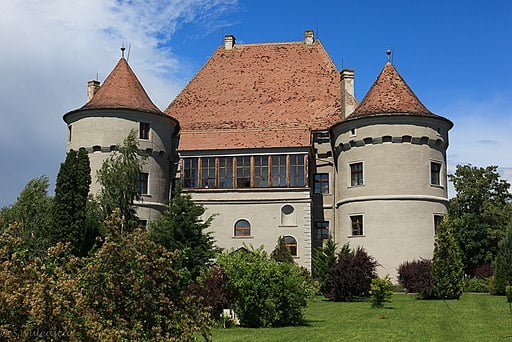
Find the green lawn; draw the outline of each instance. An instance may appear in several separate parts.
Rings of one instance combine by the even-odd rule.
[[[440,301],[417,300],[407,294],[395,294],[385,309],[372,309],[369,302],[345,303],[328,302],[319,297],[308,304],[305,316],[306,320],[305,325],[293,327],[256,329],[243,328],[213,329],[213,341],[354,341],[492,341],[512,341],[512,317],[505,297],[497,297],[484,294],[465,294],[460,300]]]

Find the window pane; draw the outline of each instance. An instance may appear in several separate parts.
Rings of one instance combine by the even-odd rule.
[[[350,164],[351,172],[351,186],[363,185],[363,164],[364,163],[360,162],[358,163]]]
[[[295,187],[304,186],[304,155],[290,155],[290,186]]]
[[[438,228],[442,221],[444,217],[443,215],[434,215],[434,233],[437,233]]]
[[[254,187],[267,187],[269,186],[268,177],[268,156],[255,156],[254,159]]]
[[[148,194],[148,173],[139,173],[138,186],[140,195],[141,194]]]
[[[187,158],[183,160],[183,187],[186,188],[197,188],[198,186],[198,158]]]
[[[363,216],[361,215],[357,215],[355,216],[351,216],[352,234],[353,235],[363,235]]]
[[[223,157],[219,158],[219,187],[222,188],[232,188],[233,186],[233,158],[231,157]]]
[[[314,193],[317,194],[328,194],[329,192],[329,174],[325,173],[320,173],[322,174],[315,174],[314,177]]]
[[[246,188],[250,187],[250,157],[238,157],[236,158],[237,166],[237,188]]]
[[[316,221],[315,224],[314,238],[317,240],[321,240],[328,239],[329,235],[329,222],[327,221]]]
[[[251,234],[251,228],[250,223],[246,220],[240,220],[235,223],[234,236],[250,236]]]
[[[441,164],[436,162],[431,162],[431,184],[434,185],[440,185],[440,178]]]
[[[139,137],[141,139],[149,139],[150,123],[140,122]]]
[[[279,156],[272,156],[272,186],[275,187],[285,187],[286,185],[286,156],[282,155],[277,155]]]
[[[202,181],[201,186],[204,188],[215,188],[216,186],[215,179],[216,181],[215,172],[215,160],[214,156],[209,158],[202,158],[201,162],[202,162],[201,172],[202,176]]]
[[[292,256],[297,256],[297,243],[296,239],[291,236],[285,236],[284,239],[285,244],[288,249],[289,249]]]

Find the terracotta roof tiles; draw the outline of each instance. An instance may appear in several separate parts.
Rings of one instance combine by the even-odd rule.
[[[182,128],[182,141],[179,149],[210,149],[213,142],[204,136],[195,135],[186,137],[196,131],[204,132],[213,129],[216,137],[224,148],[234,148],[238,146],[253,147],[259,146],[272,147],[285,147],[300,144],[309,144],[311,130],[325,130],[341,120],[340,95],[340,79],[339,72],[320,42],[316,41],[313,45],[309,46],[301,42],[288,43],[238,44],[230,51],[220,46],[199,72],[168,107],[166,113],[178,119]],[[232,139],[233,131],[248,130],[252,133],[243,134],[244,142],[239,144],[241,135],[237,137],[237,142]],[[269,140],[267,132],[281,132],[282,138]],[[297,130],[302,136],[286,136],[291,129]],[[199,139],[195,144],[188,144],[189,139]]]
[[[137,77],[125,59],[122,57],[112,71],[105,80],[103,84],[89,102],[80,108],[81,110],[86,109],[130,109],[159,114],[164,114],[161,110],[156,107],[150,99]]]
[[[392,63],[387,62],[383,69],[370,89],[364,98],[354,111],[348,118],[351,118],[368,115],[391,113],[398,113],[410,115],[429,116],[437,116],[428,110],[421,102],[395,68]]]

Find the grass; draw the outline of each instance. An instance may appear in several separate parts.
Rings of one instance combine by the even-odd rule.
[[[395,294],[384,309],[372,309],[369,302],[341,303],[329,302],[319,297],[310,302],[305,312],[305,325],[292,327],[251,329],[247,328],[213,329],[213,341],[320,341],[483,341],[512,341],[512,316],[505,298],[480,294],[464,294],[460,300],[437,301],[431,300],[417,300],[412,296],[404,294]]]

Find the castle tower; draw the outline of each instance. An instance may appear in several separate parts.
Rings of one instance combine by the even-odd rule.
[[[155,218],[169,200],[174,161],[174,152],[173,139],[178,129],[178,122],[170,116],[159,110],[150,99],[140,82],[124,57],[122,57],[107,78],[100,88],[99,81],[88,81],[88,102],[80,108],[69,112],[64,115],[64,121],[68,124],[69,136],[66,150],[84,148],[88,151],[91,165],[92,182],[91,187],[91,194],[96,195],[100,190],[100,186],[97,181],[96,173],[118,145],[122,143],[131,130],[135,130],[139,139],[139,149],[149,155],[148,159],[139,178],[142,197],[142,201],[137,203],[137,214],[143,223]]]
[[[448,145],[448,132],[453,126],[452,122],[429,111],[415,95],[391,63],[387,62],[377,79],[353,113],[331,128],[334,145],[336,168],[336,240],[340,245],[350,241],[352,247],[361,246],[380,263],[379,275],[389,274],[396,282],[397,267],[404,261],[422,258],[431,258],[433,253],[435,227],[446,213],[447,197],[446,152]]]

